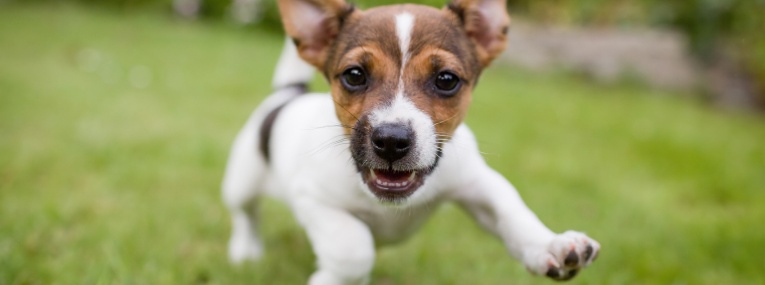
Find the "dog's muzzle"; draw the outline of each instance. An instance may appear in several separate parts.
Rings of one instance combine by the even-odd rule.
[[[395,203],[403,201],[417,190],[423,184],[425,176],[431,172],[435,164],[422,168],[419,163],[421,152],[418,148],[428,146],[417,146],[417,135],[407,123],[386,123],[373,127],[365,124],[366,120],[362,119],[357,124],[351,137],[352,153],[362,177],[363,181],[374,195],[383,202]]]

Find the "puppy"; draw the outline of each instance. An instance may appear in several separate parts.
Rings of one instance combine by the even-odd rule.
[[[233,263],[259,259],[264,251],[257,233],[255,205],[259,197],[268,195],[284,201],[305,230],[318,260],[318,268],[308,280],[308,284],[365,284],[373,266],[376,246],[400,241],[411,235],[442,202],[455,201],[476,219],[479,224],[502,240],[513,257],[521,261],[530,272],[559,280],[567,280],[592,263],[601,246],[583,233],[572,231],[557,234],[548,229],[524,203],[512,185],[484,162],[471,131],[463,124],[474,88],[482,71],[505,47],[509,21],[504,0],[455,0],[442,9],[416,5],[396,5],[360,10],[342,0],[278,0],[284,26],[289,37],[277,66],[274,79],[275,92],[256,109],[234,142],[223,182],[223,198],[232,215],[233,226],[228,255]],[[320,71],[332,87],[330,94],[306,94],[305,86],[312,79],[314,70]]]

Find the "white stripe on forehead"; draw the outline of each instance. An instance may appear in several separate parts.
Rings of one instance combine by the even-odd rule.
[[[409,58],[409,46],[411,39],[411,34],[412,28],[414,24],[414,16],[407,12],[401,12],[403,13],[395,15],[396,33],[399,39],[400,49],[402,56],[401,68],[400,73],[398,88],[396,96],[399,97],[403,97],[403,73],[407,62]]]
[[[413,15],[407,12],[395,15],[396,33],[399,39],[400,48],[402,57],[401,62],[401,67],[398,85],[395,97],[389,102],[377,106],[369,116],[369,123],[373,128],[385,124],[402,124],[410,127],[415,139],[414,146],[409,155],[412,159],[394,162],[393,169],[399,170],[422,169],[432,166],[435,161],[437,150],[435,128],[432,119],[404,95],[403,73],[407,62],[410,57],[409,50],[411,35],[415,19]]]
[[[414,16],[408,12],[404,12],[395,16],[396,24],[396,33],[399,39],[399,42],[402,55],[402,63],[405,63],[408,58],[408,53],[409,45],[411,38],[411,32],[414,22]]]

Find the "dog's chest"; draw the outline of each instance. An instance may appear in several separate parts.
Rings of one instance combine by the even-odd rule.
[[[398,242],[407,238],[422,226],[422,225],[438,206],[441,203],[429,203],[431,204],[400,208],[390,207],[377,205],[377,207],[372,208],[349,210],[352,214],[367,224],[375,238],[375,242],[379,244],[386,244]]]

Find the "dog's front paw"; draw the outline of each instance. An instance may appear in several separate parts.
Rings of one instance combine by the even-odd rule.
[[[564,281],[569,280],[576,276],[580,270],[589,266],[598,256],[600,249],[600,244],[582,233],[574,231],[568,231],[557,235],[548,245],[545,251],[539,253],[531,260],[531,264],[527,264],[527,268],[531,271],[538,274],[543,274],[557,281]]]

